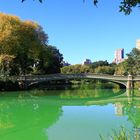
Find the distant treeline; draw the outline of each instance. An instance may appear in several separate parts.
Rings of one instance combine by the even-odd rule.
[[[140,50],[139,50],[135,48],[133,48],[131,52],[128,55],[127,53],[127,58],[122,62],[118,64],[113,63],[109,63],[106,61],[98,61],[94,62],[91,64],[87,65],[83,65],[79,64],[67,66],[61,68],[61,73],[67,74],[78,73],[93,73],[102,74],[119,75],[126,75],[130,74],[135,75],[140,75]]]
[[[115,66],[117,65],[113,63],[111,64],[110,64],[106,61],[96,61],[98,62],[94,62],[91,64],[87,65],[83,65],[79,64],[67,66],[61,68],[61,73],[66,74],[70,74],[74,73],[72,74],[81,73],[97,73],[108,74],[113,75],[115,71]]]

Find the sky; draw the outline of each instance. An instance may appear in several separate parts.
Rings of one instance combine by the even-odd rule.
[[[131,15],[126,16],[122,13],[119,12],[119,6],[120,0],[99,0],[98,9],[92,4],[92,0],[86,0],[85,4],[82,0],[45,0],[42,4],[35,0],[36,1],[31,0],[27,0],[23,3],[20,2],[20,0],[1,0],[0,7],[0,12],[8,14],[12,14],[17,16],[24,20],[31,20],[36,22],[43,27],[44,31],[48,34],[49,38],[49,44],[57,47],[63,55],[65,61],[69,62],[71,64],[79,64],[83,62],[87,58],[93,60],[91,61],[106,60],[112,62],[114,58],[114,51],[120,48],[124,48],[125,54],[130,52],[136,45],[136,40],[140,38],[140,9],[136,8],[132,11]]]

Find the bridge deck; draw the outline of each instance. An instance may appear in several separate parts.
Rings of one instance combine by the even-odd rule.
[[[58,80],[73,79],[88,79],[86,78],[91,79],[97,79],[108,80],[123,81],[127,81],[128,79],[128,77],[126,76],[113,76],[109,75],[95,74],[51,74],[49,75],[38,75],[26,76],[22,76],[17,79],[19,80],[23,80],[32,81],[36,81],[51,80]]]

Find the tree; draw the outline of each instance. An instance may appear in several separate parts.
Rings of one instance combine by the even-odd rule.
[[[114,74],[115,68],[114,66],[110,66],[108,62],[106,61],[98,61],[96,62],[95,62],[90,65],[83,65],[79,64],[67,66],[62,67],[61,69],[61,73],[68,74],[84,73],[92,73],[107,74],[112,74],[110,75]]]
[[[0,55],[0,74],[2,77],[0,78],[9,76],[11,69],[11,68],[13,64],[14,56],[10,55]]]
[[[51,74],[49,73],[60,73],[60,69],[62,66],[63,55],[62,55],[56,47],[49,45],[45,46],[44,46],[40,52],[39,59],[38,69],[40,72],[45,74],[47,73]]]
[[[119,6],[120,10],[118,11],[123,12],[126,14],[124,15],[128,15],[133,11],[131,10],[135,7],[139,7],[140,5],[140,0],[120,0],[120,5]],[[94,5],[97,6],[97,3],[101,0],[93,0]],[[83,0],[84,2],[87,0]]]
[[[139,75],[140,73],[140,50],[136,49],[138,48],[133,48],[131,52],[128,54],[127,55],[128,58],[123,62],[117,65],[115,69],[115,74],[120,75],[126,75],[130,74],[135,75]]]
[[[114,69],[113,67],[107,66],[97,66],[99,67],[95,68],[95,73],[102,74],[108,74],[113,75],[115,70]]]
[[[99,66],[108,66],[109,64],[106,59],[105,61],[101,60],[99,61],[93,62],[91,65],[91,66],[93,69]]]
[[[132,74],[140,74],[140,50],[139,50],[135,48],[133,48],[131,52],[128,54],[127,53],[128,59],[126,61],[126,71],[127,71]]]
[[[119,8],[121,9],[118,11],[123,12],[126,14],[124,15],[128,15],[133,11],[131,10],[135,7],[140,7],[140,0],[121,0],[120,3]],[[92,0],[94,5],[97,7],[97,3],[98,5],[99,0]],[[42,0],[37,0],[41,3],[44,1]],[[21,2],[27,1],[25,0],[21,0]],[[88,0],[83,0],[83,2],[86,2]]]
[[[51,57],[50,62],[48,68],[48,73],[60,73],[60,69],[62,66],[63,56],[55,46],[48,45],[47,48],[50,53],[50,57],[51,55],[50,59]]]
[[[61,73],[68,74],[73,74],[86,73],[92,73],[93,71],[90,65],[86,65],[76,64],[75,65],[71,65],[62,67],[61,69]]]
[[[42,27],[36,23],[31,21],[23,21],[18,18],[18,17],[10,15],[8,15],[0,13],[0,36],[1,34],[0,41],[0,55],[5,55],[14,56],[13,62],[13,66],[11,71],[13,75],[26,74],[31,73],[33,72],[38,73],[37,71],[35,72],[35,69],[43,72],[44,74],[49,73],[53,73],[60,72],[61,62],[63,58],[58,49],[55,47],[48,45],[48,35],[44,32]]]
[[[10,15],[8,15],[0,13],[0,35],[1,33],[0,42],[0,54],[14,55],[15,57],[15,62],[19,68],[19,73],[24,74],[26,73],[29,66],[33,65],[35,59],[38,58],[39,54],[39,49],[43,48],[42,47],[42,45],[47,44],[48,36],[44,32],[40,26],[38,24],[31,21],[21,21],[18,17]]]
[[[127,64],[125,60],[124,62],[118,64],[115,68],[115,74],[118,75],[128,75],[127,69],[126,68]]]
[[[44,1],[42,0],[37,0],[41,3]],[[21,2],[27,1],[25,0],[21,0]]]

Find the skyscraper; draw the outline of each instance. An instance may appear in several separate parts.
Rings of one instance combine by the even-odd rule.
[[[136,42],[136,47],[139,51],[140,49],[140,40],[139,38]]]
[[[117,64],[124,61],[124,49],[122,48],[123,49],[119,49],[115,50],[115,54],[113,55],[115,55],[114,62]]]
[[[92,61],[89,59],[85,59],[83,63],[83,65],[87,65],[92,64]]]

